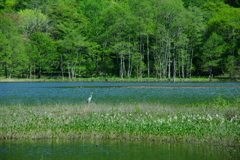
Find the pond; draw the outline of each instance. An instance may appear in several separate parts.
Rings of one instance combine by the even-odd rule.
[[[240,98],[240,83],[236,82],[230,83],[150,83],[146,82],[138,83],[130,82],[132,83],[108,82],[31,82],[33,83],[25,82],[20,82],[16,83],[0,83],[0,103],[5,105],[12,104],[37,105],[48,104],[77,104],[86,103],[86,100],[92,91],[93,93],[92,103],[99,104],[125,104],[148,103],[152,104],[175,105],[189,105],[193,104],[213,101],[213,99],[220,97],[227,100],[231,100],[234,98]]]
[[[57,159],[62,160],[68,159],[69,160],[77,159],[92,160],[98,159],[99,160],[110,160],[114,159],[135,160],[143,160],[147,159],[156,160],[162,159],[163,160],[192,160],[194,156],[194,160],[201,160],[205,159],[212,160],[218,160],[239,159],[239,149],[228,147],[211,146],[188,144],[169,143],[165,142],[161,143],[151,142],[136,142],[102,141],[93,142],[79,141],[64,141],[50,140],[28,141],[0,141],[0,159],[15,160],[15,159],[22,160],[28,159],[29,160],[53,160]]]
[[[193,104],[213,101],[213,99],[220,97],[230,101],[235,98],[240,98],[240,83],[235,82],[233,83],[152,83],[144,82],[146,83],[91,82],[35,82],[31,83],[27,82],[14,82],[10,83],[0,83],[0,105],[18,105],[18,104],[30,106],[34,105],[55,104],[84,104],[92,91],[94,93],[91,103],[100,104],[134,104],[145,103],[169,105],[189,105]],[[174,159],[178,160],[199,159],[217,160],[240,159],[240,147],[235,148],[230,146],[199,145],[195,144],[162,142],[147,142],[141,141],[137,142],[115,141],[98,141],[92,142],[77,140],[71,140],[61,141],[57,140],[24,140],[12,141],[0,140],[0,159],[37,159],[41,160],[66,159],[123,159],[127,160],[138,159],[162,159],[167,160]]]

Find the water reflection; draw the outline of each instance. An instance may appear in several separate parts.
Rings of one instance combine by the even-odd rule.
[[[1,141],[0,146],[0,159],[6,159],[11,160],[20,159],[40,159],[44,160],[67,159],[69,160],[74,159],[105,159],[103,160],[112,159],[123,159],[127,160],[140,159],[161,159],[168,160],[172,159],[179,160],[189,160],[194,158],[196,160],[200,160],[204,159],[213,160],[236,159],[240,158],[239,152],[239,148],[234,152],[230,152],[226,147],[207,146],[183,144],[170,143],[144,142],[110,142],[104,141],[100,142],[72,141],[53,141],[42,140],[38,141]]]

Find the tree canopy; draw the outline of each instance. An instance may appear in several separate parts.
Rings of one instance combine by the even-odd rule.
[[[191,78],[191,76],[207,76],[228,74],[232,78],[239,76],[240,64],[240,8],[240,4],[239,0],[158,0],[41,0],[2,0],[0,5],[0,75],[9,78],[14,77],[39,78],[43,75],[74,79],[78,77],[109,76],[117,76],[123,78],[137,78],[150,77],[174,79],[177,78]]]

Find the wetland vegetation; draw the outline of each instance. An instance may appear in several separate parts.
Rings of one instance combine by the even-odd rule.
[[[0,100],[0,141],[4,144],[7,140],[11,140],[0,151],[0,160],[3,154],[13,155],[13,159],[20,159],[14,150],[24,150],[24,149],[10,145],[16,138],[20,142],[28,140],[48,139],[65,140],[107,140],[148,142],[156,141],[202,143],[230,146],[240,146],[240,87],[239,83],[240,73],[240,35],[240,4],[237,0],[134,0],[11,0],[0,1],[0,83]],[[86,99],[91,92],[95,92],[91,103],[86,104]],[[159,155],[159,148],[155,148],[157,155]],[[36,160],[36,154],[30,153]],[[34,151],[27,147],[26,151]],[[233,149],[237,156],[239,152]],[[12,159],[7,156],[2,159]],[[216,83],[206,83],[210,81]]]
[[[32,83],[26,82],[15,82],[13,83],[0,83],[0,139],[87,139],[91,140],[98,139],[105,140],[109,139],[113,140],[150,141],[169,141],[182,142],[205,143],[232,145],[240,146],[240,111],[239,82],[223,83],[161,83],[144,82],[140,83],[126,82],[127,83],[112,82],[36,82]],[[86,104],[86,99],[92,91],[94,94],[91,103]]]
[[[0,82],[209,82],[209,78],[207,77],[201,77],[181,78],[170,79],[164,78],[128,78],[110,77],[104,77],[106,76],[101,77],[81,78],[77,78],[73,79],[69,78],[65,78],[64,80],[61,78],[53,77],[55,78],[50,78],[46,76],[44,78],[44,76],[41,78],[32,79],[26,78],[10,78],[0,77]],[[239,77],[234,79],[233,79],[226,77],[215,77],[211,79],[211,82],[239,82],[240,78]]]
[[[170,83],[162,82],[64,82],[37,82],[9,82],[0,83],[0,159],[45,159],[75,159],[80,156],[83,159],[131,159],[160,159],[192,159],[192,157],[198,157],[195,159],[208,159],[212,160],[239,159],[240,133],[240,91],[239,82],[222,83],[218,82],[193,83],[183,82]],[[91,103],[85,103],[91,92],[94,92]]]
[[[168,141],[179,142],[206,143],[230,145],[240,145],[240,113],[239,106],[240,102],[238,98],[234,102],[230,103],[218,97],[214,102],[206,104],[200,104],[190,107],[177,107],[157,105],[142,104],[122,106],[124,105],[107,105],[91,103],[92,104],[70,105],[63,105],[59,104],[53,105],[37,105],[33,106],[15,105],[9,105],[1,106],[0,110],[1,116],[1,120],[0,139],[87,139],[91,140],[100,139],[122,140],[151,141]]]

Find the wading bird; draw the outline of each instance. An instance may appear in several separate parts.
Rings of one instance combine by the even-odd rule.
[[[87,99],[86,103],[90,103],[91,101],[93,92],[89,95],[91,96]]]

